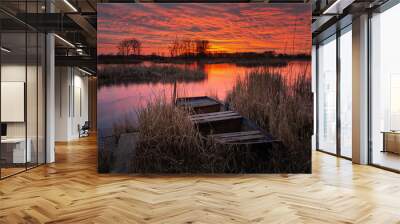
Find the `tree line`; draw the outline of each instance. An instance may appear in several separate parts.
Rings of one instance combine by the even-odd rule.
[[[172,57],[185,57],[202,56],[206,56],[209,52],[210,46],[210,42],[207,40],[201,40],[183,39],[181,40],[177,38],[171,42],[168,46],[169,56]],[[117,48],[118,55],[125,56],[130,56],[135,55],[137,56],[141,54],[142,45],[140,41],[134,38],[132,38],[123,40],[118,43]]]
[[[173,57],[183,57],[200,56],[204,56],[208,54],[210,48],[210,44],[208,40],[195,40],[187,39],[179,40],[177,37],[168,47],[170,56]]]
[[[118,53],[118,54],[123,56],[136,55],[140,55],[141,51],[141,42],[138,40],[134,38],[130,39],[127,39],[120,41],[117,47]]]
[[[170,58],[184,58],[188,59],[205,58],[238,58],[245,59],[270,58],[276,58],[297,59],[308,58],[311,56],[308,54],[298,54],[294,55],[286,54],[279,54],[273,51],[255,52],[233,52],[235,53],[222,52],[210,51],[211,45],[208,40],[194,39],[182,39],[176,38],[170,42],[167,47],[169,52],[167,53]],[[153,53],[150,55],[141,55],[142,43],[138,40],[134,38],[126,39],[119,42],[117,46],[117,56],[121,56],[125,57],[129,56],[138,59],[165,59],[164,54],[157,53]]]

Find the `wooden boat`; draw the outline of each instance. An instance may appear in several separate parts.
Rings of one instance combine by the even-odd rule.
[[[210,97],[206,96],[200,96],[198,97],[187,97],[177,98],[175,102],[176,106],[183,108],[189,109],[192,113],[197,114],[207,113],[218,112],[222,110],[223,108],[223,104],[219,101]]]
[[[190,119],[198,128],[200,132],[204,135],[223,133],[235,132],[240,130],[243,117],[238,113],[234,111],[223,111],[219,112],[207,113],[191,115]]]
[[[280,141],[275,139],[270,135],[268,134],[254,123],[248,119],[242,116],[238,113],[234,111],[221,111],[223,112],[218,112],[203,114],[199,114],[191,115],[190,119],[198,128],[200,132],[204,136],[212,137],[216,142],[222,144],[247,145],[264,144],[268,143],[279,142]]]

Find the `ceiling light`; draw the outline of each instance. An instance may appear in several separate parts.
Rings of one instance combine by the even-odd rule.
[[[0,48],[2,52],[3,51],[7,53],[10,53],[12,51],[6,48],[2,47]]]
[[[335,15],[342,14],[344,9],[346,8],[354,2],[356,0],[337,0],[327,8],[322,14],[325,15],[333,14]]]
[[[93,75],[93,74],[89,72],[78,67],[78,71],[79,70],[84,73],[90,76]]]
[[[78,12],[78,10],[67,0],[63,0],[65,4],[67,4],[74,12]]]
[[[83,49],[79,48],[77,48],[76,51],[78,55],[84,55]]]
[[[56,37],[68,45],[73,48],[75,48],[75,45],[74,45],[70,42],[60,36],[56,34],[54,34],[55,36]]]

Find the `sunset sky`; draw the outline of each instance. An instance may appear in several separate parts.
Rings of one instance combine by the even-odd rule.
[[[98,4],[98,54],[117,53],[116,46],[120,40],[134,37],[142,43],[142,54],[160,53],[168,55],[168,45],[175,39],[205,39],[210,41],[211,51],[238,52],[254,52],[273,51],[290,54],[305,53],[309,54],[311,47],[311,10],[309,4],[277,4],[255,3],[228,3],[222,4],[210,3],[206,4],[172,3],[165,4],[143,3],[110,3],[106,4]]]

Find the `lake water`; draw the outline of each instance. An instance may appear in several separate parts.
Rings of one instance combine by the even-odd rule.
[[[132,122],[136,122],[136,112],[145,105],[150,100],[155,98],[160,95],[164,95],[169,100],[173,94],[173,84],[157,83],[131,83],[108,86],[103,86],[98,89],[98,125],[100,132],[109,132],[112,128],[114,123],[121,123],[128,119]],[[241,67],[234,64],[205,64],[200,67],[207,74],[204,80],[192,82],[177,82],[177,96],[202,96],[207,95],[212,96],[216,96],[223,101],[228,93],[234,85],[237,79],[241,79],[248,73],[258,67]],[[310,66],[310,62],[306,61],[293,61],[282,67],[270,68],[279,72],[279,74],[285,77],[289,83],[297,74],[305,74],[311,77]],[[117,66],[115,65],[99,65],[102,66]]]

